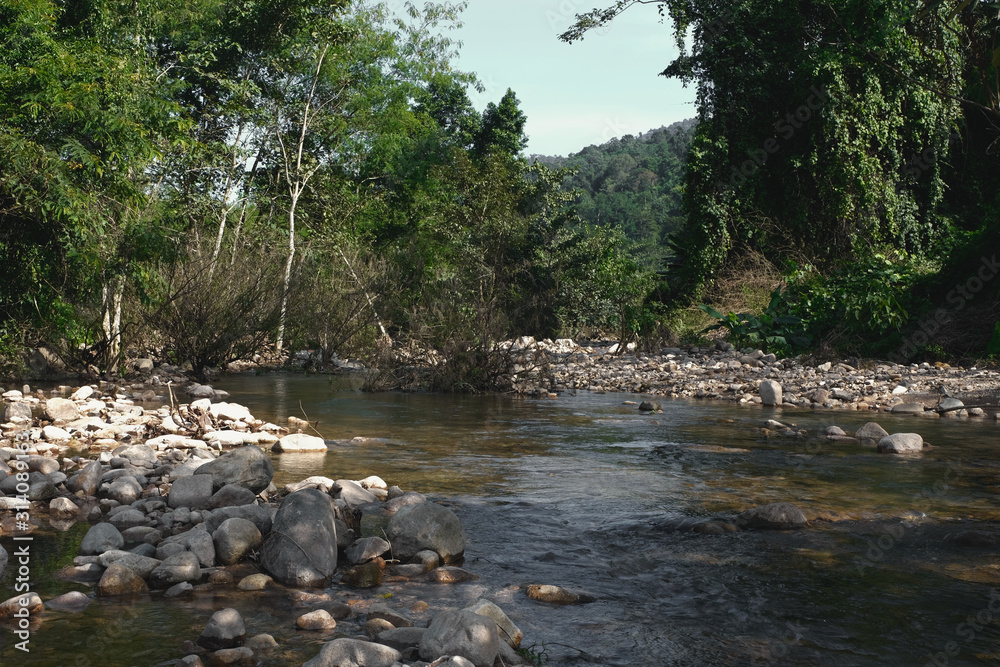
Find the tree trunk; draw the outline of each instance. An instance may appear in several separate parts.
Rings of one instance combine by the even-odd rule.
[[[121,352],[121,311],[124,286],[124,279],[120,277],[111,278],[110,283],[105,283],[102,290],[103,331],[107,345],[104,362],[106,372],[111,372],[117,368]]]
[[[290,284],[291,271],[295,253],[295,212],[298,196],[293,194],[290,206],[289,213],[289,251],[284,273],[281,303],[279,317],[279,324],[276,343],[276,352],[281,353],[283,348],[287,306]]]

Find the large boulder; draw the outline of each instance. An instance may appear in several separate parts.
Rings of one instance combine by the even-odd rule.
[[[390,647],[366,641],[346,638],[339,638],[325,644],[318,655],[307,662],[303,663],[302,667],[389,667],[402,660],[402,653]]]
[[[241,486],[257,494],[267,488],[273,478],[274,470],[269,457],[260,448],[250,445],[228,452],[209,462],[204,464],[195,470],[195,475],[211,475],[213,489],[217,491],[230,484]]]
[[[181,582],[196,582],[200,580],[201,574],[200,564],[197,556],[191,552],[183,552],[167,558],[149,574],[149,585],[154,588],[164,589]]]
[[[782,402],[782,386],[775,380],[766,379],[760,382],[759,391],[763,404],[769,406],[780,406]]]
[[[190,552],[194,554],[202,567],[211,567],[214,563],[216,554],[212,535],[199,527],[162,540],[156,547],[156,557],[162,560],[174,555],[184,552]]]
[[[147,584],[134,570],[123,563],[115,562],[110,565],[102,575],[96,590],[98,596],[108,596],[131,595],[145,593],[149,591]]]
[[[186,507],[193,510],[208,509],[213,492],[213,481],[211,476],[197,474],[177,479],[172,483],[168,496],[168,504],[172,508]]]
[[[800,509],[790,503],[780,502],[752,508],[741,513],[737,518],[737,524],[742,528],[750,528],[770,530],[783,530],[803,528],[807,525],[807,519]]]
[[[90,555],[99,555],[107,551],[114,549],[119,549],[124,545],[125,541],[119,530],[109,523],[102,522],[94,525],[88,531],[81,542],[79,550],[80,554],[85,556]]]
[[[469,660],[477,667],[492,667],[499,652],[499,641],[496,623],[491,619],[467,610],[443,612],[435,617],[421,638],[418,655],[424,660],[431,661],[443,656],[461,656]]]
[[[491,619],[497,624],[500,638],[508,644],[512,649],[518,649],[523,638],[523,633],[511,620],[502,609],[495,604],[487,600],[480,599],[465,609]]]
[[[387,529],[387,535],[394,557],[406,561],[422,550],[431,550],[439,554],[446,564],[462,559],[466,545],[466,538],[464,530],[458,518],[450,509],[432,502],[424,502],[419,504],[404,506],[390,519]]]
[[[234,564],[251,551],[260,547],[262,540],[261,531],[250,521],[243,518],[230,518],[223,522],[213,534],[216,558],[220,564],[228,566]]]
[[[923,448],[923,441],[921,435],[914,433],[897,433],[888,435],[880,440],[877,447],[877,452],[884,453],[909,454],[922,452]]]
[[[282,584],[298,587],[319,587],[327,584],[335,572],[337,564],[337,540],[335,524],[335,504],[330,496],[315,489],[304,489],[285,496],[275,516],[271,531],[263,545],[260,556],[263,568]]]
[[[276,512],[274,508],[263,505],[245,505],[241,506],[231,506],[221,507],[212,511],[210,516],[203,522],[208,533],[214,533],[225,520],[236,517],[248,519],[260,530],[261,534],[266,536],[271,531],[273,518]]]
[[[32,413],[30,404],[22,402],[6,403],[3,412],[2,422],[28,422],[32,421]]]

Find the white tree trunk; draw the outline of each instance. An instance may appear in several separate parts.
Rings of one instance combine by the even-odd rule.
[[[103,332],[108,345],[105,359],[106,371],[113,371],[118,364],[121,351],[121,311],[124,287],[124,278],[116,277],[102,287]]]

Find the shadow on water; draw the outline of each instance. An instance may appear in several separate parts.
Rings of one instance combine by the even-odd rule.
[[[217,384],[259,417],[282,424],[289,415],[310,418],[332,447],[328,454],[274,456],[278,485],[313,475],[358,479],[371,474],[447,502],[461,518],[469,539],[465,566],[481,578],[464,584],[390,583],[368,592],[332,587],[335,598],[364,605],[378,600],[407,611],[418,601],[430,604],[429,612],[413,612],[418,622],[440,609],[461,607],[482,596],[499,604],[553,665],[978,665],[1000,661],[1000,593],[1000,571],[989,539],[1000,534],[997,502],[1000,430],[996,424],[835,412],[779,411],[714,403],[663,401],[663,414],[644,415],[622,402],[635,396],[587,394],[542,401],[522,398],[361,393],[350,378],[267,376],[227,378]],[[97,601],[82,616],[50,612],[34,637],[37,663],[24,662],[6,640],[0,651],[1,664],[60,664],[103,635],[102,659],[81,664],[151,664],[179,657],[180,642],[196,638],[213,610],[232,605],[245,614],[249,633],[270,632],[283,647],[265,665],[298,665],[316,653],[324,638],[294,630],[294,619],[309,608],[294,605],[283,591],[255,594],[203,591],[190,600],[163,600],[158,592],[125,606]],[[801,531],[700,533],[690,529],[708,518],[730,523],[741,510],[775,501],[794,501],[810,518],[810,527]],[[817,438],[829,424],[851,431],[874,418],[890,431],[919,431],[935,448],[918,457],[879,456],[870,447]],[[598,597],[593,604],[559,607],[530,601],[523,590],[536,582],[586,589]],[[792,423],[812,436],[767,437],[758,429],[768,417]],[[360,633],[359,619],[339,625],[336,634]],[[52,582],[45,590],[55,595],[75,586]],[[981,546],[954,537],[979,531]]]

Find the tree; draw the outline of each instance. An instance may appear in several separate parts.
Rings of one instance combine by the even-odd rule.
[[[493,151],[510,156],[519,156],[527,144],[527,137],[524,133],[526,117],[519,107],[519,102],[514,92],[509,88],[498,104],[489,103],[483,114],[481,127],[476,137],[474,148],[476,154],[481,156]]]

